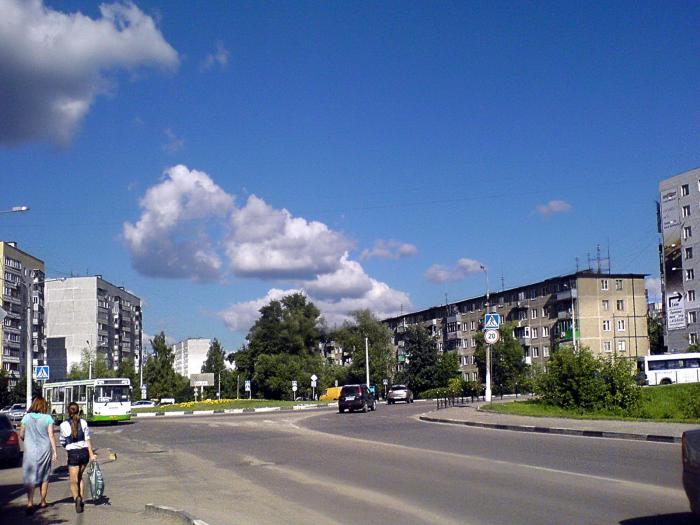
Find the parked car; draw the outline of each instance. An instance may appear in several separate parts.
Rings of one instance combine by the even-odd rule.
[[[682,434],[682,443],[683,485],[689,501],[691,511],[700,517],[700,429],[695,430],[687,431]]]
[[[342,387],[329,387],[325,391],[319,398],[320,401],[335,401],[339,398]]]
[[[0,463],[7,465],[15,466],[19,464],[20,456],[20,451],[19,438],[17,433],[14,429],[13,424],[7,414],[0,414]]]
[[[161,398],[159,403],[161,406],[166,405],[174,405],[175,403],[175,399],[173,398]]]
[[[0,414],[3,413],[8,413],[12,407],[12,405],[7,405],[9,406],[6,406],[1,409],[0,410]]]
[[[392,404],[396,402],[401,401],[407,403],[413,403],[413,394],[411,390],[405,385],[400,384],[396,384],[391,386],[387,395],[387,400],[388,404]]]
[[[12,422],[16,425],[19,424],[26,413],[26,404],[14,404],[11,408],[7,414]]]
[[[132,408],[157,407],[156,403],[150,400],[140,400],[132,403]]]
[[[346,385],[342,387],[338,400],[339,413],[342,413],[346,410],[352,411],[357,410],[361,410],[366,413],[369,410],[376,411],[376,401],[374,395],[365,384],[361,385]]]

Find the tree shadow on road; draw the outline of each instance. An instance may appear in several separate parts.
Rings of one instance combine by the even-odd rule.
[[[619,525],[698,525],[698,517],[689,512],[686,513],[678,513],[658,515],[640,517],[628,519],[619,522]]]

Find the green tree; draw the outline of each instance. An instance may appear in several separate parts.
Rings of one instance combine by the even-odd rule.
[[[132,396],[133,400],[141,400],[141,393],[139,381],[139,376],[135,367],[134,360],[130,358],[126,358],[121,360],[114,374],[115,377],[124,378],[128,378],[130,381],[132,389]]]
[[[368,310],[361,310],[352,313],[352,321],[344,323],[342,327],[331,334],[331,338],[341,347],[346,350],[353,349],[352,356],[352,362],[346,378],[353,382],[366,383],[365,337],[367,338],[369,359],[370,384],[380,386],[385,378],[392,382],[396,370],[395,352],[392,342],[392,332]],[[335,374],[336,378],[344,374]]]
[[[208,350],[206,359],[201,368],[202,373],[214,373],[214,387],[207,387],[207,395],[211,397],[215,397],[219,387],[220,374],[225,370],[225,361],[226,355],[225,351],[217,339],[213,339]]]
[[[499,395],[515,392],[517,384],[522,383],[527,373],[528,366],[523,361],[523,348],[513,334],[513,325],[509,323],[503,323],[499,329],[500,338],[498,343],[491,345],[491,382],[495,393]],[[483,332],[479,332],[476,336],[477,347],[474,354],[480,377],[484,381],[486,376],[486,345],[484,339]]]
[[[173,397],[182,399],[185,387],[190,390],[189,385],[186,378],[176,373],[173,367],[174,359],[174,354],[171,348],[166,344],[165,334],[162,332],[151,340],[151,345],[153,350],[152,354],[146,362],[144,369],[144,381],[147,385],[147,393],[150,398],[154,398]]]
[[[663,354],[664,352],[663,337],[663,324],[660,317],[650,316],[647,319],[649,340],[650,350],[650,354],[654,355]]]
[[[436,341],[425,328],[419,325],[407,327],[404,337],[404,347],[408,361],[398,380],[408,384],[416,394],[438,386],[438,365],[439,359]]]
[[[10,382],[10,377],[8,372],[3,369],[0,369],[0,406],[4,407],[13,403],[14,403],[14,396],[12,391],[9,386]]]
[[[90,375],[90,361],[92,358],[92,378],[98,378],[115,377],[114,372],[108,365],[105,353],[92,353],[85,347],[81,352],[80,362],[72,364],[67,377],[70,380],[89,379]]]
[[[20,378],[11,391],[11,395],[12,399],[9,403],[25,403],[26,399],[26,377]],[[36,381],[32,380],[32,399],[42,395],[42,386]]]
[[[457,382],[452,380],[461,381],[461,374],[459,366],[459,356],[454,352],[443,352],[438,359],[436,374],[436,387],[446,387],[450,385],[456,386]]]

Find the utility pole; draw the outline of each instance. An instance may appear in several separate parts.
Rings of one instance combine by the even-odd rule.
[[[29,411],[32,401],[33,362],[32,335],[32,270],[25,268],[26,273],[25,278],[26,300],[27,300],[26,313],[26,353],[25,357],[26,365],[26,410]]]
[[[486,344],[486,379],[485,401],[490,403],[492,399],[491,380],[491,344]],[[489,291],[488,272],[485,266],[481,265],[480,268],[484,271],[485,277],[486,292],[485,313],[489,313]]]
[[[368,343],[368,337],[365,337],[365,347],[366,369],[366,383],[369,389],[370,384],[369,365]]]

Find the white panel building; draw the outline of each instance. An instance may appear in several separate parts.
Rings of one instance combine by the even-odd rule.
[[[172,347],[175,356],[173,365],[176,372],[188,378],[192,374],[196,374],[201,373],[201,368],[206,360],[208,351],[211,343],[211,339],[203,338],[189,338],[174,344]]]
[[[46,280],[45,287],[46,330],[48,362],[51,367],[51,380],[60,380],[66,376],[73,363],[79,363],[84,350],[95,352],[98,357],[105,358],[109,367],[115,370],[123,359],[131,358],[139,372],[142,360],[142,300],[122,287],[111,284],[98,276]]]

